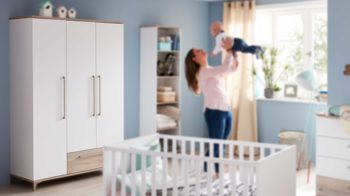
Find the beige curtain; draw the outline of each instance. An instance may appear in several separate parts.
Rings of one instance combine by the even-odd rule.
[[[236,140],[253,141],[257,141],[258,137],[257,132],[256,105],[254,82],[254,76],[252,75],[253,63],[255,57],[254,55],[238,53],[239,61],[240,62],[238,70],[232,75],[227,77],[226,84],[234,116],[233,121],[233,128],[231,136],[231,139]],[[237,0],[229,3],[224,3],[224,11],[223,22],[226,33],[234,37],[241,38],[249,44],[253,44],[253,28],[254,24],[255,0]]]

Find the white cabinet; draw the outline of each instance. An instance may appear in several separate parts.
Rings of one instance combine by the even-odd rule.
[[[123,99],[124,86],[123,51],[123,29],[122,25],[113,25],[106,23],[99,23],[95,25],[97,34],[96,37],[97,43],[96,47],[97,49],[96,54],[97,68],[96,68],[98,96],[97,97],[97,106],[98,110],[96,112],[97,116],[97,147],[101,147],[105,145],[111,144],[124,139],[124,131],[123,127],[124,119],[123,115],[124,107],[124,97]]]
[[[344,129],[340,120],[336,118],[330,117],[318,116],[316,119],[317,140],[316,149],[316,155],[317,159],[316,161],[317,183],[317,195],[350,195],[350,190],[346,187],[350,187],[350,135]]]
[[[30,18],[14,19],[10,21],[10,42],[11,64],[10,68],[11,126],[11,175],[33,182],[35,189],[36,183],[46,180],[102,168],[102,154],[100,148],[106,145],[124,140],[123,125],[123,85],[123,25],[110,22],[77,21],[46,19],[38,17]]]
[[[157,132],[160,133],[181,135],[181,121],[179,116],[174,123],[170,122],[162,123],[164,125],[160,127],[159,118],[157,121],[157,114],[164,114],[164,107],[171,107],[180,113],[181,103],[181,82],[180,84],[181,74],[180,68],[182,63],[180,44],[181,32],[180,28],[163,26],[148,26],[146,27],[141,27],[140,32],[140,42],[141,40],[140,49],[140,135],[152,134]],[[169,55],[173,56],[176,60],[175,65],[171,68],[170,72],[162,73],[159,68],[159,62],[165,62]],[[171,88],[175,96],[175,100],[169,101],[160,100],[160,93],[158,92],[158,88]],[[167,47],[167,44],[160,45],[158,40],[163,40],[166,38],[171,38],[172,42],[170,47]]]
[[[67,78],[68,82],[67,89],[67,110],[68,124],[67,128],[68,140],[68,152],[72,152],[95,148],[97,147],[96,142],[96,117],[95,119],[96,109],[95,105],[96,103],[96,86],[95,88],[96,80],[96,44],[95,23],[86,22],[68,21],[67,24]]]
[[[65,67],[66,55],[65,50],[66,46],[65,42],[66,38],[65,32],[66,28],[64,22],[60,21],[34,20],[32,25],[33,39],[32,74],[33,106],[33,128],[32,126],[33,133],[34,169],[33,178],[38,179],[49,178],[47,177],[62,175],[66,173],[66,139],[67,135],[66,130],[67,121],[64,117],[65,87],[66,66]],[[15,76],[14,80],[19,81],[22,79]],[[13,123],[22,123],[17,121]],[[23,140],[28,138],[19,138]],[[19,98],[10,96],[13,98]]]

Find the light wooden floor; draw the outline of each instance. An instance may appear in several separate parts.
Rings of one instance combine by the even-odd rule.
[[[102,177],[100,172],[80,176],[57,180],[49,182],[45,182],[39,185],[36,192],[32,192],[30,184],[23,183],[12,185],[5,187],[0,188],[0,195],[3,196],[67,196],[102,196],[103,192]],[[306,170],[301,170],[303,171],[298,172],[297,183],[297,196],[315,196],[315,176],[313,170],[311,173],[311,180],[309,184],[306,183]]]

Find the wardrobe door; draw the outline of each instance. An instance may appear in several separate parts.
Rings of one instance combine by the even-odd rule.
[[[68,152],[79,151],[89,149],[96,148],[96,98],[96,60],[95,56],[96,52],[95,35],[95,23],[87,22],[67,21],[67,77],[68,81],[67,86],[67,102],[68,106],[67,110],[68,114],[67,113],[68,148]]]
[[[98,89],[97,114],[97,146],[100,147],[118,142],[124,140],[124,131],[123,126],[124,122],[123,115],[124,111],[123,104],[124,85],[123,54],[123,24],[96,23],[96,39],[97,49],[96,53],[97,61],[97,85]]]
[[[67,174],[67,146],[66,139],[67,135],[66,128],[66,116],[65,109],[66,99],[65,101],[66,87],[66,21],[52,20],[32,19],[33,45],[33,89],[26,89],[29,91],[33,90],[33,126],[34,132],[33,136],[34,164],[33,180],[37,180]]]

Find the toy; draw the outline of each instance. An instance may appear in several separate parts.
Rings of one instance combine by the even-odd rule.
[[[56,11],[57,13],[57,17],[62,18],[66,18],[67,16],[67,9],[63,6],[59,6],[61,7],[58,7]]]
[[[72,19],[76,18],[77,11],[75,10],[77,9],[71,8],[70,8],[68,12],[68,18],[74,18]]]
[[[48,17],[52,17],[53,15],[53,7],[54,7],[52,3],[50,2],[52,1],[46,0],[42,0],[39,5],[39,15],[41,16]]]

